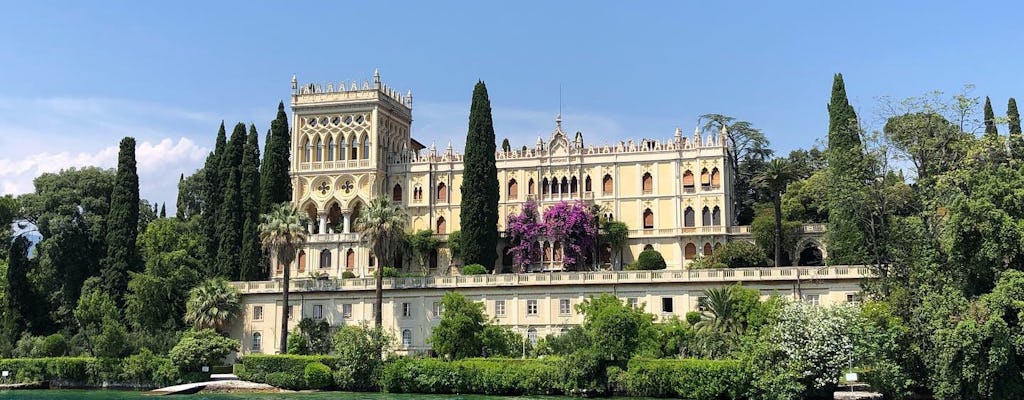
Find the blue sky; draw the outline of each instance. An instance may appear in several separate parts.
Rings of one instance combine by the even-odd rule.
[[[462,147],[472,86],[480,78],[488,83],[498,138],[508,137],[517,148],[549,134],[559,107],[560,85],[565,128],[582,131],[588,143],[671,136],[676,126],[691,134],[699,114],[720,113],[747,120],[764,131],[780,154],[821,141],[827,127],[826,109],[833,72],[843,72],[851,100],[869,127],[877,127],[877,97],[910,97],[934,90],[954,92],[967,82],[976,85],[972,95],[992,97],[997,114],[1003,114],[1008,96],[1024,97],[1021,28],[1024,6],[1014,3],[952,2],[558,2],[205,2],[18,2],[5,5],[0,38],[0,189],[4,194],[31,191],[31,179],[42,172],[86,164],[114,167],[117,141],[130,134],[138,140],[143,197],[173,205],[178,174],[194,172],[210,149],[219,120],[252,122],[264,132],[279,100],[287,100],[292,73],[304,82],[366,80],[377,67],[389,86],[414,92],[414,136],[422,142]]]

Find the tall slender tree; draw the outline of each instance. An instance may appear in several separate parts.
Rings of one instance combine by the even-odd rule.
[[[255,280],[260,278],[261,274],[262,255],[258,229],[260,204],[260,187],[258,135],[255,125],[251,125],[249,133],[244,147],[241,170],[241,187],[243,220],[242,237],[242,244],[240,260],[240,279],[245,280]]]
[[[774,266],[779,268],[782,264],[781,262],[782,256],[782,212],[781,208],[782,200],[782,196],[787,186],[795,177],[792,167],[788,159],[784,158],[775,158],[770,161],[765,169],[758,175],[753,178],[752,183],[763,188],[769,192],[772,201],[774,213]]]
[[[165,203],[161,203],[160,213],[159,214],[159,218],[165,218],[167,217],[166,208],[166,203],[164,202]]]
[[[836,264],[855,264],[865,262],[867,253],[866,233],[858,221],[864,220],[860,214],[864,209],[866,183],[871,174],[863,149],[856,112],[849,103],[842,74],[836,74],[834,78],[831,101],[828,107],[830,121],[829,125],[827,154],[829,177],[828,186],[829,220],[827,238],[829,245],[829,262]]]
[[[379,328],[382,324],[382,289],[383,275],[382,270],[384,266],[398,255],[400,246],[404,240],[406,221],[408,217],[399,206],[391,204],[387,198],[381,197],[371,201],[366,209],[361,213],[356,222],[357,227],[362,237],[378,260],[377,264],[376,283],[375,326]]]
[[[183,189],[184,185],[184,175],[185,174],[181,173],[179,178],[177,198],[176,201],[176,210],[175,215],[177,219],[181,220],[185,220],[187,215],[186,198],[187,195]]]
[[[1024,161],[1024,137],[1022,134],[1020,116],[1018,111],[1016,102],[1014,98],[1010,98],[1008,102],[1007,111],[1007,117],[1009,128],[1009,146],[1011,159],[1019,163]]]
[[[287,339],[289,312],[289,288],[291,264],[296,257],[298,251],[305,242],[307,233],[302,218],[295,208],[287,202],[283,202],[272,208],[270,213],[260,215],[262,222],[259,227],[261,242],[266,250],[275,256],[276,263],[283,266],[282,295],[282,311],[279,350],[280,354],[287,354]]]
[[[990,99],[988,96],[986,96],[983,110],[983,114],[985,130],[985,138],[993,138],[998,136],[998,131],[995,118]]]
[[[271,127],[267,135],[260,178],[260,206],[263,213],[267,212],[277,204],[291,200],[292,187],[289,173],[290,145],[291,141],[287,115],[282,101],[278,107],[277,116],[271,123]]]
[[[216,269],[219,276],[229,279],[239,279],[242,238],[243,219],[242,215],[241,172],[239,167],[242,161],[243,150],[246,139],[246,126],[242,123],[237,123],[227,144],[224,156],[220,158],[220,179],[223,192],[223,198],[218,213],[217,233],[219,241],[216,262]]]
[[[227,145],[225,126],[223,120],[217,133],[214,151],[207,156],[203,170],[204,183],[201,207],[202,224],[206,251],[203,258],[204,263],[207,267],[206,276],[217,276],[216,264],[219,242],[218,238],[219,210],[223,197],[222,187],[220,180],[220,158],[224,156]]]
[[[110,202],[110,207],[107,219],[107,255],[103,264],[101,273],[104,287],[111,296],[120,304],[126,290],[130,271],[137,271],[141,265],[136,246],[139,223],[139,180],[136,169],[135,148],[136,143],[133,137],[125,137],[120,144],[118,159],[118,166]]]
[[[465,148],[463,183],[461,189],[460,217],[462,234],[465,239],[462,248],[462,257],[466,264],[481,264],[489,271],[494,269],[496,254],[499,189],[495,159],[496,143],[489,98],[484,81],[478,81],[474,89],[469,119],[469,124]]]

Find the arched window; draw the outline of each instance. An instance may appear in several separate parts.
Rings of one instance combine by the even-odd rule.
[[[315,155],[315,161],[322,161],[323,159],[323,145],[321,140],[318,136],[315,142],[315,146],[316,150]]]
[[[682,181],[684,188],[694,188],[695,185],[694,180],[694,176],[691,170],[686,170],[683,175]]]
[[[559,192],[560,194],[564,194],[569,193],[569,189],[568,180],[564,177],[561,178],[561,183]]]
[[[407,348],[412,346],[412,335],[410,330],[405,328],[402,332],[402,345]]]
[[[577,177],[573,176],[570,181],[569,194],[574,194],[578,192],[578,182]]]
[[[438,184],[437,189],[437,201],[440,202],[447,202],[448,195],[447,186],[442,182]]]
[[[403,193],[402,186],[399,184],[395,184],[393,188],[392,195],[392,201],[397,203],[402,201]]]
[[[684,227],[695,227],[695,210],[691,207],[687,207],[684,211]]]
[[[319,268],[329,268],[331,265],[331,252],[327,249],[323,249],[320,254],[320,261]]]
[[[709,172],[705,167],[701,172],[701,185],[704,186],[709,186],[711,182],[710,181],[710,176]]]
[[[438,267],[438,253],[437,249],[433,249],[429,254],[428,261],[428,268],[431,269],[437,269]]]
[[[252,334],[252,351],[261,351],[262,341],[262,336],[260,332],[256,332]]]
[[[561,242],[557,241],[552,245],[553,255],[552,260],[556,262],[558,262],[562,261],[563,257],[562,245]]]
[[[518,186],[517,182],[514,178],[509,180],[508,186],[507,197],[509,199],[517,199],[518,190]]]
[[[717,167],[712,169],[710,179],[710,184],[714,187],[719,187],[720,185],[720,174],[718,169]]]
[[[552,251],[550,243],[545,241],[543,244],[543,250],[542,261],[543,261],[547,262],[552,260]]]
[[[711,213],[709,208],[705,206],[702,210],[702,226],[710,226],[711,224]]]
[[[304,251],[300,251],[297,258],[297,271],[300,273],[305,272],[306,266],[306,255]]]
[[[549,182],[548,178],[544,178],[542,181],[542,192],[545,196],[546,195],[549,193]]]
[[[355,267],[356,261],[354,249],[350,248],[346,251],[346,270],[353,270]]]
[[[303,161],[308,162],[312,161],[312,146],[308,138],[304,140],[304,144]]]
[[[529,328],[527,332],[527,338],[531,344],[532,345],[536,345],[538,340],[537,330],[534,328]]]
[[[713,249],[712,245],[710,243],[706,243],[703,247],[703,255],[707,257],[709,257],[712,255]]]
[[[535,183],[533,179],[534,178],[530,178],[528,182],[528,194],[530,195],[534,195],[535,193]]]
[[[716,226],[721,225],[721,214],[719,206],[715,206],[712,211],[712,225]]]
[[[368,265],[371,269],[371,270],[375,267],[376,261],[376,257],[372,254],[374,253],[370,253],[369,256],[368,261]]]
[[[354,135],[352,135],[350,143],[351,141],[350,155],[349,159],[354,160],[358,159],[358,147],[359,149],[358,141]]]
[[[691,243],[689,243],[685,246],[684,251],[684,258],[687,260],[693,260],[696,256],[696,248],[695,244]]]
[[[335,138],[331,137],[328,139],[327,154],[327,158],[326,156],[327,161],[333,161],[335,156],[335,144],[334,139]]]
[[[438,218],[436,224],[436,230],[435,230],[437,234],[446,234],[446,222],[445,218],[442,216]]]
[[[418,201],[422,199],[422,190],[419,186],[415,186],[417,187],[414,187],[413,195],[413,199],[414,201]]]
[[[371,144],[368,136],[364,135],[362,139],[363,157],[361,158],[366,160],[370,159],[370,150]]]
[[[647,194],[653,192],[653,179],[652,175],[648,172],[643,175],[642,180],[642,189],[643,193]]]
[[[613,190],[613,180],[611,176],[607,174],[603,177],[603,194],[608,195],[608,194],[612,194]]]
[[[589,175],[585,177],[584,184],[584,191],[587,192],[591,192],[592,190],[592,181]]]
[[[644,210],[643,215],[643,229],[653,229],[654,225],[654,214],[649,208]]]
[[[346,158],[346,148],[347,150],[346,144],[345,137],[341,135],[340,140],[338,146],[338,160],[345,160]]]

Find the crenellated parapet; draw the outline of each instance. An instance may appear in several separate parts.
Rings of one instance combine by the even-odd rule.
[[[403,96],[402,91],[390,87],[381,81],[379,72],[375,70],[372,80],[363,80],[361,84],[356,80],[347,81],[343,80],[336,82],[331,81],[300,83],[294,75],[291,81],[293,104],[343,102],[376,100],[386,99],[404,108],[407,112],[411,112],[412,104],[412,93],[409,89]]]

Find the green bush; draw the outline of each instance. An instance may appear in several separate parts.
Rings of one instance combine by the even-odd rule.
[[[393,267],[383,267],[383,276],[387,278],[395,278],[400,277],[400,272],[397,268]]]
[[[235,366],[235,373],[240,379],[255,382],[268,384],[274,386],[292,390],[302,390],[311,388],[306,381],[306,369],[308,364],[318,363],[328,367],[327,379],[332,380],[330,369],[336,366],[337,361],[336,357],[326,356],[279,355],[251,354],[243,357]]]
[[[66,355],[68,350],[68,345],[65,338],[62,334],[56,333],[46,337],[42,342],[41,348],[39,350],[40,355],[44,357],[61,357]]]
[[[668,397],[701,400],[742,397],[749,383],[742,362],[733,360],[698,360],[694,359],[676,360],[649,360],[634,358],[629,363],[625,378],[626,395],[638,397]]]
[[[700,312],[696,311],[690,311],[686,313],[685,318],[686,322],[690,325],[693,326],[700,322],[703,318]]]
[[[394,360],[385,367],[381,379],[381,387],[384,391],[396,393],[451,394],[523,395],[536,394],[558,394],[563,374],[559,360],[530,360],[496,358],[488,359],[466,359],[448,362],[437,359],[418,359],[402,357]]]
[[[585,348],[576,351],[566,357],[561,365],[565,375],[562,390],[568,394],[592,396],[597,395],[604,395],[607,390],[606,363],[598,352],[589,348]]]
[[[165,385],[173,383],[177,380],[178,375],[176,369],[168,358],[155,356],[149,349],[142,349],[139,353],[128,357],[122,360],[121,365],[123,379],[137,384],[152,383],[156,385]]]
[[[173,364],[183,372],[196,372],[203,366],[210,366],[221,361],[232,351],[237,351],[240,344],[237,340],[231,339],[221,336],[211,329],[204,329],[196,331],[189,331],[185,333],[179,343],[170,350],[169,356]]]
[[[196,374],[180,375],[167,358],[141,353],[122,360],[87,357],[17,358],[13,359],[0,359],[0,370],[11,371],[10,383],[26,383],[50,381],[52,386],[98,386],[106,382],[115,382],[127,380],[142,386],[169,384],[205,380],[209,378],[208,374]]]
[[[349,271],[344,271],[342,274],[342,278],[345,279],[351,279],[356,277],[356,276],[353,272]]]
[[[487,271],[485,267],[479,264],[470,264],[464,266],[460,272],[464,275],[480,275],[487,274]]]
[[[324,364],[319,362],[311,362],[306,365],[304,369],[304,375],[307,387],[311,389],[316,389],[318,390],[326,388],[332,385],[333,381],[332,373],[330,368]]]
[[[287,343],[287,353],[297,355],[309,355],[309,341],[297,328],[288,334],[286,341]]]
[[[634,268],[637,270],[660,270],[665,269],[667,265],[661,253],[655,250],[643,250],[638,257]]]

